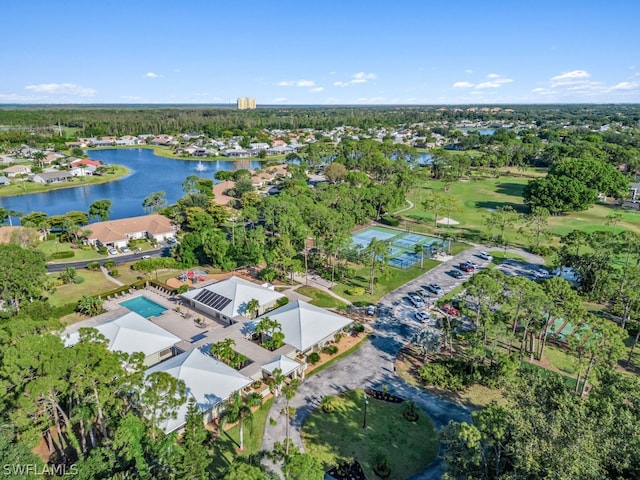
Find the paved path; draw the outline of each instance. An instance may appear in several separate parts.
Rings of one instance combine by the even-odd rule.
[[[310,273],[306,276],[303,274],[294,273],[294,280],[302,285],[299,286],[305,286],[307,285],[316,288],[325,292],[331,296],[343,302],[348,305],[352,305],[352,302],[347,299],[340,296],[330,289],[336,284],[324,279],[318,275],[314,273]]]
[[[296,409],[296,415],[291,421],[289,433],[294,445],[302,449],[300,430],[303,423],[312,410],[318,407],[323,396],[337,394],[344,391],[368,387],[379,388],[386,384],[390,392],[414,401],[429,414],[438,431],[451,420],[457,421],[470,420],[471,409],[435,396],[425,391],[408,384],[393,371],[394,360],[400,348],[406,344],[420,325],[410,319],[416,310],[400,308],[407,293],[421,288],[423,284],[434,282],[440,283],[446,293],[469,278],[455,279],[444,273],[460,263],[468,260],[481,262],[477,254],[484,250],[496,250],[485,246],[475,245],[455,256],[449,257],[441,264],[383,297],[378,310],[381,314],[372,325],[374,332],[359,350],[319,373],[308,378],[301,384],[296,395],[289,404]],[[285,399],[280,395],[273,404],[269,416],[278,422],[273,425],[267,420],[261,449],[272,450],[275,441],[283,442],[286,436],[286,426],[280,412],[285,406]],[[423,480],[440,478],[442,474],[442,463],[437,458],[427,469],[414,476],[409,480]],[[543,265],[543,258],[519,249],[508,248],[507,251],[519,255],[531,264]],[[279,472],[278,466],[270,463],[269,467]],[[484,268],[489,263],[485,261],[481,264]]]
[[[411,209],[414,208],[414,203],[407,199],[406,200],[409,205],[409,206],[398,210],[392,213],[391,215],[395,215]]]
[[[101,266],[100,268],[105,277],[110,281],[115,284],[119,286],[123,286],[126,285],[122,282],[111,276],[108,271],[104,266]]]

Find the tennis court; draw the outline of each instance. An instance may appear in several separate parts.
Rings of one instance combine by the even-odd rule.
[[[422,254],[415,254],[416,245],[420,245],[424,251],[425,258],[431,257],[431,250],[430,246],[435,243],[440,243],[439,239],[415,233],[409,233],[388,228],[374,226],[376,227],[370,227],[352,234],[352,247],[359,250],[367,247],[373,238],[389,242],[389,265],[398,268],[407,269],[420,262]]]

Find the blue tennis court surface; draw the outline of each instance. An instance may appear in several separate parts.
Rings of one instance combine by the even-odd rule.
[[[420,262],[422,255],[415,253],[416,245],[420,245],[426,252],[425,258],[429,258],[431,251],[430,246],[435,243],[440,243],[439,239],[415,233],[402,232],[402,231],[389,228],[375,226],[364,229],[352,234],[352,247],[359,250],[367,247],[373,238],[389,242],[389,265],[398,268],[406,269]]]

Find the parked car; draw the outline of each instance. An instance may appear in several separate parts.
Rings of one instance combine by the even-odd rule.
[[[144,255],[140,258],[143,260],[149,259],[152,257],[149,255]]]
[[[371,305],[372,306],[368,306],[366,310],[366,314],[369,316],[374,316],[375,314],[375,306]]]
[[[114,255],[118,254],[118,252],[116,248],[110,248],[108,251],[108,252],[110,255]]]
[[[416,295],[414,294],[409,294],[409,299],[413,305],[417,308],[421,308],[425,305],[422,299]]]
[[[449,304],[446,304],[441,307],[442,311],[448,315],[455,316],[457,316],[459,312],[456,308]]]
[[[415,312],[414,316],[417,321],[424,322],[430,320],[430,316],[427,313],[420,311],[416,312]]]
[[[412,292],[412,294],[416,295],[424,301],[428,300],[429,295],[422,291],[414,291],[416,292]]]
[[[454,278],[458,279],[463,278],[463,274],[458,270],[450,270],[445,273],[447,274]]]
[[[429,291],[437,295],[438,295],[444,292],[443,291],[441,287],[436,283],[430,283],[432,284],[428,284],[425,288]]]
[[[175,244],[177,241],[178,240],[174,237],[169,237],[166,239],[167,243],[171,244]]]
[[[478,253],[478,257],[484,260],[490,261],[494,258],[491,255],[484,251],[480,251],[482,252]]]
[[[126,246],[124,246],[120,248],[121,252],[124,253],[129,253],[132,251]]]
[[[468,262],[464,262],[459,265],[459,269],[465,272],[469,273],[474,271],[474,267],[469,263]]]

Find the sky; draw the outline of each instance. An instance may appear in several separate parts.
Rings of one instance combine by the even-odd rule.
[[[484,0],[367,0],[178,0],[82,0],[22,0],[3,2],[0,35],[0,104],[121,104],[125,103],[235,104],[237,97],[253,97],[259,105],[395,105],[586,103],[639,103],[640,95],[640,0]]]

